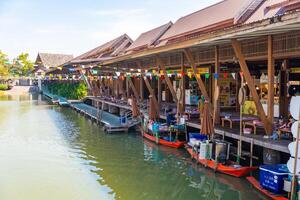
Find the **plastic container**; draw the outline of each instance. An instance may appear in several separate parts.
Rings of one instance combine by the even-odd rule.
[[[279,164],[275,165],[264,165],[260,166],[259,178],[260,184],[262,187],[277,194],[279,194],[283,192],[284,183],[284,179],[288,178],[289,171],[288,170],[286,165],[284,164]]]
[[[211,157],[212,153],[212,143],[203,143],[203,141],[200,145],[200,149],[199,156],[200,159],[211,159],[212,155]]]

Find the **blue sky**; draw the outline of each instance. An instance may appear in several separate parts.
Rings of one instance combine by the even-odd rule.
[[[21,53],[26,52],[30,53],[31,58],[35,59],[37,52],[61,53],[72,54],[76,56],[87,51],[124,33],[127,33],[132,39],[136,39],[139,34],[168,22],[171,21],[175,22],[180,17],[220,1],[221,0],[129,0],[125,1],[117,0],[85,0],[81,1],[71,0],[0,0],[0,49],[12,58]]]

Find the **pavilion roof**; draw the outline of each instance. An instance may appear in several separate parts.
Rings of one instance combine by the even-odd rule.
[[[118,37],[112,40],[93,49],[75,58],[70,62],[73,63],[82,63],[89,62],[93,60],[101,61],[113,58],[114,57],[124,54],[126,48],[132,44],[132,41],[130,37],[126,34],[123,35]]]
[[[243,19],[243,15],[247,15],[253,11],[263,0],[224,0],[220,2],[198,11],[183,17],[176,21],[172,27],[161,37],[161,41],[171,40],[195,33],[204,32],[220,29],[227,27],[232,26],[236,23],[240,23],[240,19]],[[246,13],[245,10],[250,10]]]
[[[300,0],[265,0],[262,4],[249,18],[245,23],[250,23],[264,19],[267,19],[276,16],[281,15],[287,12],[295,9],[300,8]]]
[[[134,51],[138,51],[138,50],[150,48],[156,45],[159,39],[173,24],[172,22],[168,22],[168,23],[156,28],[143,33],[133,42],[131,46],[129,46],[126,50],[126,52]]]
[[[73,59],[73,55],[60,54],[42,53],[38,53],[38,55],[35,63],[39,65],[41,69],[42,68],[54,68],[59,66]]]

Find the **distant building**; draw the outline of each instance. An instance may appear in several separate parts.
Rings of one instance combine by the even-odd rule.
[[[36,76],[34,77],[40,76],[44,76],[46,72],[47,72],[54,69],[73,59],[73,55],[58,54],[42,53],[38,53],[35,63],[35,68],[32,73]]]

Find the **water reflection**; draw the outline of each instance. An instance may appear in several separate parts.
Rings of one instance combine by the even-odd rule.
[[[71,199],[92,199],[157,200],[165,200],[174,199],[178,200],[209,199],[222,199],[226,200],[239,199],[260,199],[243,179],[238,179],[215,173],[202,167],[191,161],[187,153],[183,150],[178,150],[156,145],[142,138],[139,133],[119,134],[105,134],[99,127],[75,112],[67,108],[61,108],[47,105],[44,101],[38,101],[38,97],[17,98],[10,101],[6,99],[0,102],[0,188],[0,200],[37,199]]]

